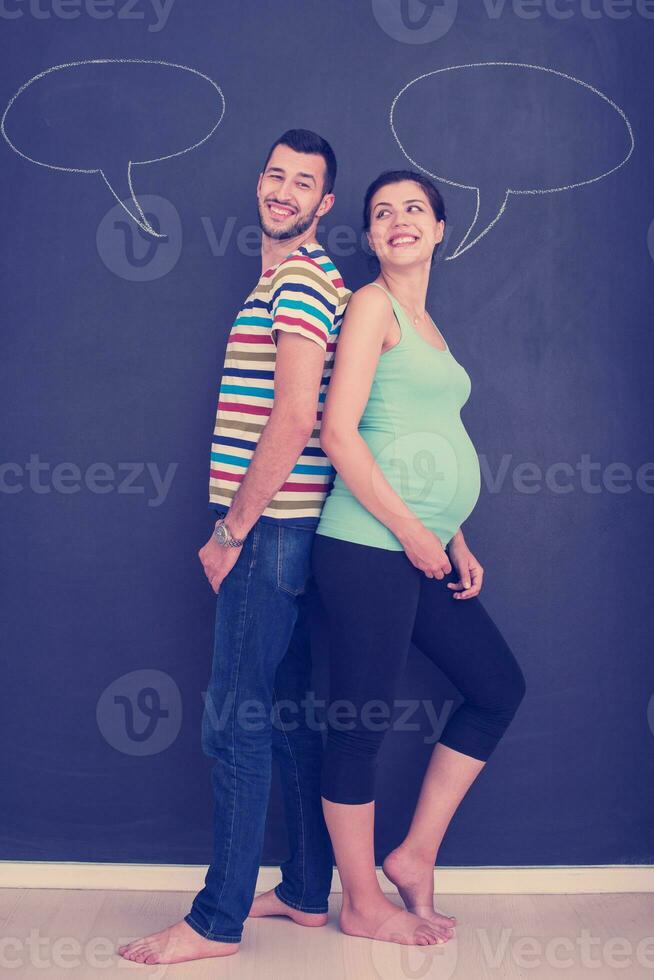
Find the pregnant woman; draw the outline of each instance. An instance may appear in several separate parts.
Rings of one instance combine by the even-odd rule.
[[[524,676],[508,645],[478,598],[484,570],[468,547],[461,528],[480,495],[480,474],[477,454],[458,413],[470,395],[471,382],[425,309],[431,264],[446,227],[442,195],[431,181],[416,171],[393,171],[382,174],[366,191],[363,224],[381,269],[377,278],[352,295],[343,321],[321,427],[321,444],[338,472],[318,524],[312,555],[313,572],[326,611],[330,656],[330,706],[344,701],[348,708],[347,725],[330,710],[321,788],[323,807],[344,892],[339,925],[346,933],[414,945],[445,942],[453,936],[455,920],[434,910],[433,872],[439,846],[458,805],[506,731],[525,693]],[[406,912],[386,899],[377,882],[373,842],[376,759],[384,733],[380,728],[379,703],[388,708],[386,728],[390,722],[394,696],[412,642],[448,676],[464,698],[450,715],[429,762],[408,834],[383,862],[384,873],[398,887]]]

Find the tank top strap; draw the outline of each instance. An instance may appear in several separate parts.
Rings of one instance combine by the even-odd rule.
[[[395,298],[386,288],[376,281],[372,281],[370,284],[379,288],[384,291],[391,301],[394,308],[395,308],[397,302]]]
[[[393,310],[401,328],[406,321],[406,315],[404,310],[399,301],[395,298],[391,292],[379,283],[373,280],[370,284],[379,288],[386,293],[391,302]],[[404,330],[402,330],[402,334],[404,334]]]

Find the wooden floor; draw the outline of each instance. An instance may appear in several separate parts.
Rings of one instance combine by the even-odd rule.
[[[458,917],[457,937],[443,947],[408,947],[345,936],[337,928],[340,894],[330,897],[330,921],[324,928],[304,929],[285,918],[247,920],[240,952],[230,957],[177,965],[149,966],[128,962],[113,952],[118,945],[144,934],[158,931],[187,914],[193,894],[189,892],[155,892],[45,889],[0,889],[0,976],[19,980],[85,978],[110,980],[131,975],[153,978],[224,978],[231,980],[422,980],[426,978],[472,980],[511,980],[515,978],[593,980],[654,978],[654,895],[647,893],[550,895],[445,895],[439,904],[440,910]],[[391,897],[400,908],[399,896]]]

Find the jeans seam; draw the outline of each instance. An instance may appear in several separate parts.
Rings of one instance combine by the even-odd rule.
[[[283,583],[283,559],[284,551],[283,536],[286,529],[281,524],[278,528],[277,566],[277,585],[280,590],[285,593],[296,599],[306,591],[306,578],[303,586],[299,589],[295,590]],[[305,533],[303,529],[301,533]]]
[[[259,539],[260,527],[258,523],[253,529],[252,538],[252,552],[248,571],[251,571],[254,567],[256,559],[257,548]],[[248,579],[248,585],[249,583],[249,577]]]
[[[236,712],[233,711],[231,731],[231,750],[233,777],[233,800],[229,839],[226,849],[227,858],[225,865],[222,887],[217,899],[217,905],[222,898],[227,880],[231,854],[231,847],[237,807],[237,771],[235,745],[235,732]],[[251,575],[255,560],[258,536],[258,526],[254,531],[252,543],[252,553],[248,569],[243,607],[243,620],[238,654],[236,662],[236,673],[233,687],[235,703],[240,673],[240,666],[246,630],[247,618],[247,603],[252,576]],[[217,914],[217,910],[212,917],[209,932],[213,931],[213,927]]]
[[[282,577],[283,579],[283,529],[281,525],[278,527],[277,536],[278,540],[277,545],[277,585],[280,590],[294,596],[295,594],[283,584]]]
[[[300,911],[315,913],[327,913],[329,910],[328,905],[325,907],[308,907],[298,903],[293,902],[283,897],[278,893],[281,886],[281,882],[274,890],[278,898],[285,904]]]
[[[296,759],[294,755],[284,726],[280,715],[279,719],[281,728],[288,750],[290,758],[292,759],[296,785],[300,814],[301,838],[301,845],[302,859],[301,863],[302,875],[302,894],[299,902],[303,902],[306,889],[305,856],[306,845],[304,831],[304,815]],[[273,697],[275,704],[277,700],[275,689],[273,687]]]
[[[189,914],[183,918],[189,924],[193,923],[193,928],[195,929],[206,938],[228,942],[241,942],[242,934],[237,937],[233,936],[229,936],[222,934],[216,934],[210,935],[212,929],[206,930]]]

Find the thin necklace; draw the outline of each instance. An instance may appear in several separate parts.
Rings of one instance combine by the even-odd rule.
[[[412,323],[417,324],[421,318],[423,318],[426,311],[422,310],[424,311],[420,314],[412,316]],[[388,288],[388,284],[385,278],[382,273],[382,277]],[[391,292],[390,287],[388,292]],[[408,314],[408,309],[407,312]]]

